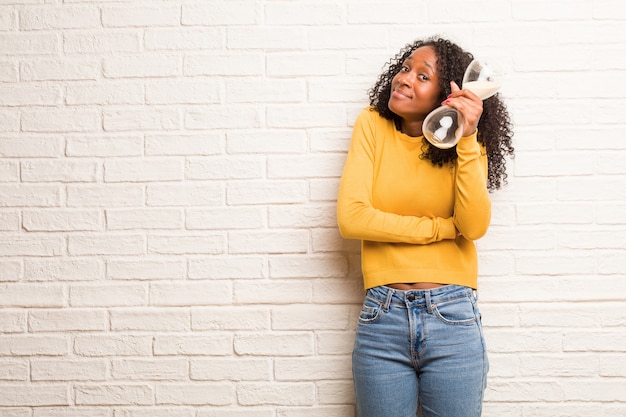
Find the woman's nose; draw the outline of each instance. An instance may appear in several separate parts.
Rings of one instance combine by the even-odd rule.
[[[411,85],[410,78],[410,74],[405,73],[401,73],[398,78],[398,82],[402,85],[406,86],[410,86]]]

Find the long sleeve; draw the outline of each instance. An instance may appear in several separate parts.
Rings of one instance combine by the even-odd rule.
[[[488,163],[485,149],[476,141],[476,133],[471,136],[462,138],[457,145],[457,154],[458,154],[455,184],[454,223],[457,229],[469,240],[475,240],[483,236],[487,231],[491,218],[491,203],[487,187],[487,177]]]
[[[338,195],[337,214],[339,229],[343,237],[379,242],[385,242],[419,244],[427,244],[440,241],[444,239],[455,239],[456,233],[453,218],[427,217],[404,215],[382,211],[374,207],[372,199],[373,189],[373,180],[375,175],[376,139],[376,127],[371,118],[366,114],[371,110],[364,110],[356,120],[354,128],[350,147],[343,171]]]

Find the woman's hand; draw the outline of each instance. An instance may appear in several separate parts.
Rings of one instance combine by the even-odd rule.
[[[442,104],[456,109],[462,115],[464,122],[462,129],[462,136],[465,137],[472,135],[476,130],[483,111],[483,103],[481,99],[469,90],[465,89],[461,90],[457,84],[453,81],[451,81],[451,86],[452,92]]]

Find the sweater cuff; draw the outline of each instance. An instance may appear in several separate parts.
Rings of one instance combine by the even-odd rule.
[[[471,159],[475,158],[480,157],[481,153],[481,147],[477,140],[477,129],[473,134],[467,136],[460,139],[457,145],[457,154],[460,158],[467,159]]]
[[[456,239],[457,231],[454,222],[453,218],[447,218],[442,220],[440,230],[440,236],[441,240],[450,239]]]

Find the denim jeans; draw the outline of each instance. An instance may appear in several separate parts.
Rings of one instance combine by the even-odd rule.
[[[470,288],[456,285],[448,285],[428,290],[416,290],[402,291],[383,286],[368,289],[359,319],[352,360],[358,417],[416,417],[419,403],[423,417],[477,417],[481,415],[483,394],[485,389],[488,364],[481,322],[474,291]]]

